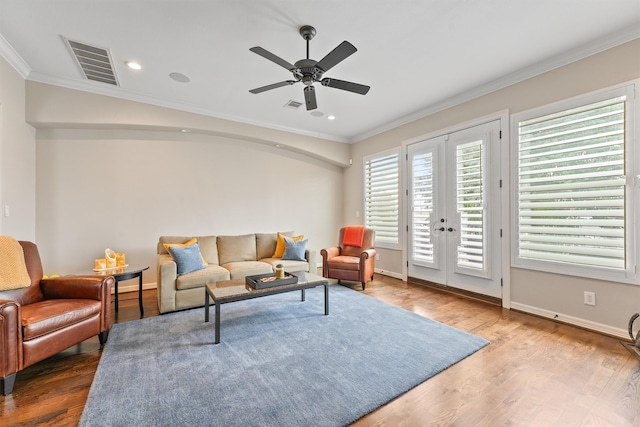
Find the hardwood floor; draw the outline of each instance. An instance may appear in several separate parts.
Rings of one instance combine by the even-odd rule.
[[[537,317],[504,309],[484,302],[450,294],[376,274],[375,280],[367,285],[365,293],[381,300],[488,339],[490,345],[357,421],[355,426],[640,426],[640,362],[616,339]],[[78,423],[100,356],[100,349],[97,338],[93,338],[20,372],[12,395],[0,397],[1,416],[0,426],[74,426]],[[120,311],[113,321],[124,322],[140,318],[136,299],[120,302]],[[158,315],[155,289],[144,292],[145,317]]]

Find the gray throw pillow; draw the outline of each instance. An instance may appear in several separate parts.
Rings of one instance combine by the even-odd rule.
[[[300,241],[296,241],[288,237],[284,236],[285,249],[282,258],[284,260],[294,260],[305,261],[305,255],[306,245],[309,239],[305,239]]]
[[[191,245],[183,247],[172,246],[169,249],[173,258],[177,265],[177,275],[179,276],[196,271],[206,268],[204,267],[198,242]]]

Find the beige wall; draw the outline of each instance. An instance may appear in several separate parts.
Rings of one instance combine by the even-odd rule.
[[[128,263],[148,263],[152,268],[144,276],[144,282],[156,282],[155,250],[159,235],[180,235],[237,234],[294,230],[309,239],[309,247],[319,249],[330,242],[342,222],[342,168],[301,154],[243,140],[205,135],[136,130],[39,129],[37,140],[37,237],[46,273],[68,274],[92,268],[94,258],[101,257],[106,247],[126,253]]]
[[[35,219],[35,208],[36,204],[35,189],[36,174],[35,169],[35,130],[25,122],[25,81],[6,61],[0,56],[0,234],[9,235],[21,240],[35,241],[36,236]],[[5,206],[9,206],[9,217],[5,216]]]
[[[475,99],[431,115],[359,142],[352,146],[353,165],[345,170],[345,193],[344,218],[347,223],[363,221],[355,213],[362,210],[363,185],[362,160],[364,156],[401,146],[403,142],[484,117],[506,110],[512,114],[640,78],[640,39],[633,41]],[[513,307],[596,329],[624,336],[629,317],[640,310],[640,286],[582,279],[552,274],[521,270],[511,268],[510,303]],[[376,266],[403,275],[402,252],[381,249]],[[596,291],[596,307],[588,307],[583,304],[583,291]],[[505,228],[509,228],[510,224],[504,223]],[[505,259],[504,263],[510,263],[510,259]]]

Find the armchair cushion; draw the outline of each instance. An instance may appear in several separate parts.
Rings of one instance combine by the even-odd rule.
[[[360,258],[351,256],[335,256],[327,261],[328,268],[333,268],[347,270],[351,270],[358,271],[360,268]]]
[[[71,299],[67,300],[45,300],[37,303],[26,305],[21,308],[22,316],[23,341],[27,341],[65,328],[72,324],[75,324],[100,314],[102,304],[98,301],[94,301],[89,304],[87,300],[77,299]]]

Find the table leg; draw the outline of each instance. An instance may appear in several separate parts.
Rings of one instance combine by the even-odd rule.
[[[220,341],[220,304],[217,300],[215,303],[215,340],[214,344],[218,344]]]
[[[143,303],[143,288],[142,273],[140,273],[139,278],[139,301],[140,317],[142,318],[144,314]]]
[[[113,278],[115,279],[114,290],[114,297],[115,307],[115,311],[118,312],[118,280],[117,278]]]
[[[210,299],[209,294],[206,288],[205,289],[205,323],[208,322],[209,322],[209,311]]]
[[[301,301],[304,302],[305,300],[305,289],[302,289],[301,292]]]
[[[329,290],[328,285],[324,285],[324,290],[325,308],[325,315],[328,315],[329,313]]]

